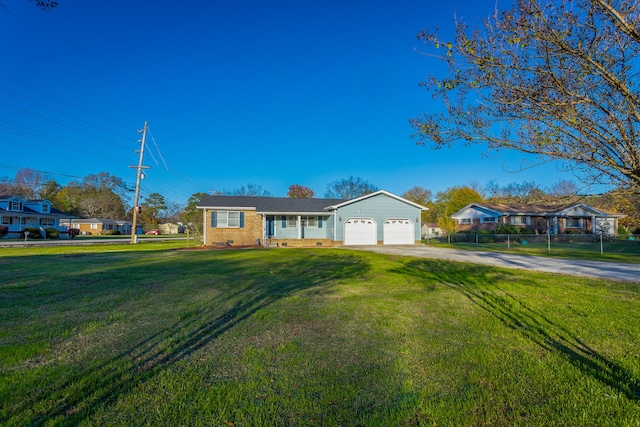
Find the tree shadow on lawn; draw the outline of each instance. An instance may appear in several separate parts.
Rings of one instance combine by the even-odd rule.
[[[53,390],[49,389],[24,402],[20,412],[49,403],[50,407],[34,415],[31,424],[45,424],[54,420],[67,425],[76,425],[101,410],[106,409],[156,375],[210,343],[260,310],[286,297],[302,292],[315,294],[329,292],[334,281],[363,276],[371,268],[361,257],[338,255],[328,253],[293,258],[282,255],[275,257],[260,257],[256,264],[253,259],[207,258],[211,271],[224,271],[230,274],[229,280],[234,281],[233,273],[240,271],[253,271],[262,267],[271,270],[252,278],[244,274],[237,284],[223,285],[224,290],[207,303],[201,305],[187,318],[176,321],[172,325],[145,338],[132,347],[103,362],[86,364],[84,368],[74,372]]]
[[[400,272],[419,278],[430,284],[435,281],[460,293],[483,310],[495,317],[507,327],[516,331],[545,350],[562,354],[574,366],[584,373],[623,394],[631,400],[640,400],[640,379],[634,377],[632,373],[623,367],[599,353],[568,329],[528,306],[524,302],[500,287],[497,282],[510,281],[516,283],[525,281],[522,276],[505,269],[435,260],[414,260],[408,262]],[[530,282],[531,287],[537,285]]]

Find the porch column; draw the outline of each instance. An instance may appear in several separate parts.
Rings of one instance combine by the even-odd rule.
[[[592,215],[591,220],[591,224],[592,234],[595,234],[596,232],[596,219],[595,215]]]
[[[207,208],[203,209],[203,246],[206,246],[207,244],[207,240],[206,235],[207,237],[207,227],[208,229],[207,222]],[[133,232],[137,232],[137,230]]]
[[[298,215],[297,218],[297,238],[300,239],[302,238],[301,218],[301,215]]]

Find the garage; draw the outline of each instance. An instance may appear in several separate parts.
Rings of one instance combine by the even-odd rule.
[[[377,245],[377,223],[371,218],[349,218],[344,224],[344,245]]]
[[[386,220],[383,226],[383,244],[415,244],[415,230],[413,222],[405,218],[392,218]]]

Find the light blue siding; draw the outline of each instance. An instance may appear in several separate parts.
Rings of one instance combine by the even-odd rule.
[[[333,238],[333,216],[329,215],[321,215],[321,226],[315,227],[306,227],[302,229],[302,238],[306,239],[321,238]],[[284,216],[278,215],[275,222],[275,238],[280,239],[298,239],[298,227],[282,227],[286,224],[286,220],[283,220]],[[314,215],[316,219],[320,216]]]
[[[348,204],[337,209],[335,214],[338,216],[336,235],[336,241],[344,241],[344,222],[350,218],[373,218],[377,224],[377,241],[383,241],[383,225],[386,220],[392,218],[408,218],[414,225],[414,231],[415,241],[420,240],[420,209],[407,203],[384,194],[380,194],[352,203]]]

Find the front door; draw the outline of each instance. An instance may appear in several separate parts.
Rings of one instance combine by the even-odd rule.
[[[267,238],[271,238],[276,235],[275,234],[275,217],[272,215],[267,215],[266,218],[266,236]]]

